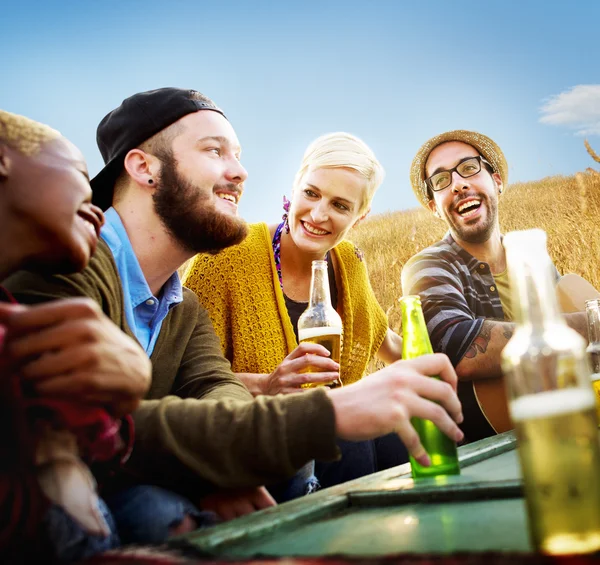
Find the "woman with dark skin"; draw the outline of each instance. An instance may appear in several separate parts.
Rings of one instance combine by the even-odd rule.
[[[108,435],[108,456],[117,460],[126,451],[127,429],[123,417],[136,408],[149,386],[151,373],[149,360],[139,346],[109,321],[90,300],[70,299],[29,307],[16,304],[8,292],[0,287],[0,394],[2,429],[0,452],[4,465],[0,477],[0,513],[9,519],[0,530],[0,558],[17,561],[38,557],[48,561],[51,555],[62,562],[79,559],[116,545],[113,534],[91,534],[85,518],[98,519],[102,531],[104,514],[101,507],[87,507],[77,517],[83,516],[84,524],[73,517],[73,508],[79,509],[83,502],[76,496],[67,501],[56,485],[69,476],[85,492],[89,472],[78,456],[90,456],[96,460],[106,459],[106,453],[99,458],[95,440],[84,446],[79,433],[90,430],[89,421]],[[21,116],[0,111],[0,281],[22,267],[52,273],[67,273],[84,269],[95,249],[103,221],[103,213],[91,203],[91,192],[86,164],[79,150],[55,130]],[[46,441],[58,429],[73,435],[75,454],[58,453]],[[69,532],[68,540],[58,541],[66,528]],[[42,485],[42,474],[51,482]],[[55,494],[65,505],[57,504]]]

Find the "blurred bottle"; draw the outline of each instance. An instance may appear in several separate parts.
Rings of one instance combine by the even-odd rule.
[[[298,323],[298,333],[299,341],[319,344],[325,347],[331,354],[331,358],[339,364],[340,361],[342,328],[342,319],[331,304],[327,260],[312,261],[312,273],[309,306],[300,317]],[[302,388],[312,388],[318,386],[327,386],[332,389],[343,385],[339,379],[330,383],[309,383],[302,385]],[[309,367],[305,372],[316,372]]]
[[[586,310],[588,326],[589,342],[587,350],[592,370],[591,380],[596,396],[596,406],[598,418],[600,423],[600,299],[593,299],[586,301]]]
[[[554,290],[551,262],[546,249],[546,235],[541,229],[508,233],[504,239],[514,305],[519,304],[516,330],[502,353],[502,365],[506,381],[510,410],[515,427],[525,491],[532,541],[541,552],[549,554],[587,553],[600,549],[600,451],[593,390],[590,384],[590,372],[583,338],[567,326],[559,312]]]
[[[431,460],[431,466],[425,467],[421,465],[410,456],[410,461],[413,478],[418,478],[460,474],[456,443],[436,427],[434,423],[429,420],[412,417],[411,422]],[[408,360],[427,354],[433,353],[421,306],[420,297],[416,295],[410,295],[401,298],[402,316],[402,331],[403,345],[402,358]]]

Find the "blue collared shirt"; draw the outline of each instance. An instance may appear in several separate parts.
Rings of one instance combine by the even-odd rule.
[[[121,280],[124,296],[124,305],[127,322],[130,328],[146,352],[150,356],[155,346],[163,321],[170,309],[183,301],[182,284],[176,271],[162,287],[160,298],[155,297],[150,290],[121,219],[115,209],[111,207],[105,213],[105,224],[101,231],[101,236],[109,247],[114,257]]]

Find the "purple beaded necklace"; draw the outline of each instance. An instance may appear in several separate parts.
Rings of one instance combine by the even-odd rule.
[[[288,219],[284,219],[278,226],[275,231],[272,242],[274,261],[275,263],[279,281],[283,293],[283,286],[281,266],[281,237],[282,233],[286,226],[287,220]],[[329,251],[325,256],[326,262],[329,258]]]
[[[284,219],[278,226],[275,231],[272,242],[273,251],[274,259],[279,280],[280,286],[283,293],[283,287],[281,267],[281,259],[280,255],[281,251],[281,235],[284,228],[286,224],[287,219]]]

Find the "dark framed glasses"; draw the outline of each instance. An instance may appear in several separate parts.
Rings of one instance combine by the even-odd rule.
[[[440,191],[451,185],[452,181],[452,173],[456,172],[463,178],[468,178],[473,176],[481,171],[482,163],[484,163],[492,169],[490,163],[480,156],[466,158],[459,162],[454,168],[437,172],[425,180],[426,183],[432,191]]]

